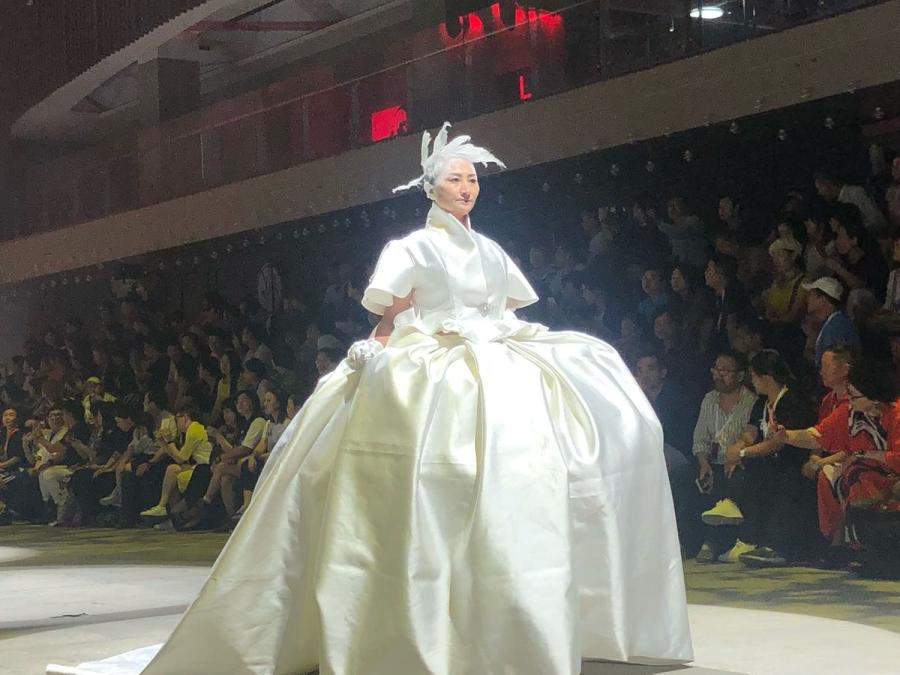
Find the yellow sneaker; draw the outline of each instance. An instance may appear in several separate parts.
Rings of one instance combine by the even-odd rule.
[[[727,498],[717,502],[714,507],[704,512],[701,517],[703,522],[708,525],[740,525],[743,521],[743,515],[736,503],[732,500]]]
[[[724,553],[718,557],[718,562],[729,563],[736,563],[740,562],[740,556],[755,549],[755,545],[746,543],[738,539],[732,548],[728,552]]]

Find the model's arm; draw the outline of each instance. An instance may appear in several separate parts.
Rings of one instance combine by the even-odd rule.
[[[394,320],[396,316],[410,307],[412,294],[411,292],[408,296],[401,298],[395,296],[393,303],[390,307],[386,308],[381,320],[374,330],[372,337],[385,346],[394,328]]]

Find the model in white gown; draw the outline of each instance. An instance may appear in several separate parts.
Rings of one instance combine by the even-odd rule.
[[[663,455],[661,428],[650,406],[616,351],[604,342],[578,332],[557,332],[517,319],[512,310],[538,300],[529,283],[501,247],[435,203],[424,227],[385,247],[363,299],[364,307],[381,315],[400,298],[410,297],[410,307],[396,316],[387,346],[360,367],[346,360],[324,378],[283,435],[258,486],[252,504],[224,548],[202,590],[161,650],[146,649],[68,670],[53,666],[49,672],[179,674],[300,674],[318,667],[323,675],[576,675],[584,658],[645,663],[688,661],[692,658],[679,547]]]

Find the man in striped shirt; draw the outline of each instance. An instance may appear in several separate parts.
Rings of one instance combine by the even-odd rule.
[[[693,433],[693,453],[699,465],[698,488],[708,495],[710,506],[715,502],[715,507],[704,514],[704,522],[711,524],[706,514],[713,513],[718,527],[710,527],[707,538],[697,557],[699,562],[738,560],[739,554],[750,548],[738,538],[738,527],[743,521],[743,516],[735,503],[726,497],[732,469],[725,468],[725,453],[728,448],[754,432],[750,424],[751,414],[758,397],[744,385],[747,365],[745,357],[738,353],[723,351],[718,354],[711,370],[714,388],[706,394],[701,404],[699,416]]]

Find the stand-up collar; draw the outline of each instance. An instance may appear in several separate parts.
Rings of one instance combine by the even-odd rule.
[[[450,237],[463,243],[474,244],[475,242],[473,233],[470,228],[467,228],[454,216],[440,207],[435,203],[431,207],[426,219],[426,228],[436,229],[445,231]],[[469,221],[471,227],[471,215]]]

